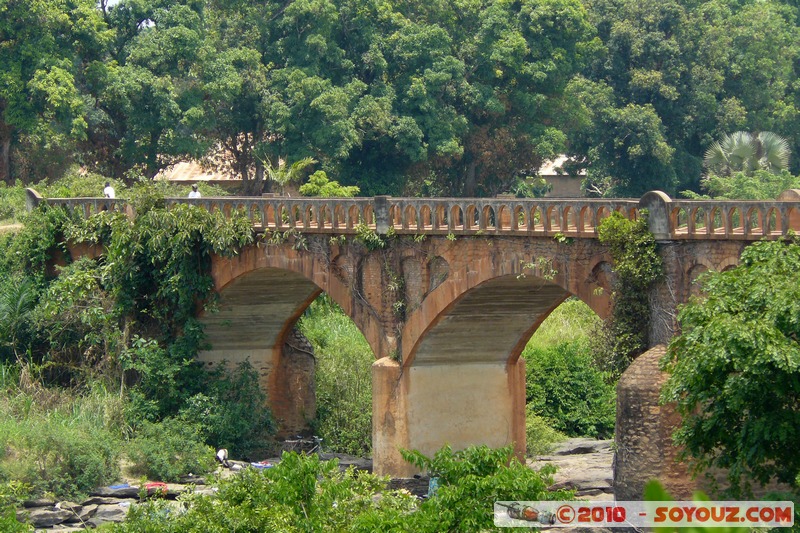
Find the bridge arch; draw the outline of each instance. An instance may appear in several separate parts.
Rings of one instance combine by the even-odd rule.
[[[594,241],[561,245],[554,241],[548,241],[538,248],[526,246],[510,247],[500,255],[490,241],[472,238],[430,246],[426,251],[427,255],[447,265],[448,273],[444,280],[420,300],[420,304],[408,314],[402,331],[400,358],[405,368],[417,364],[416,358],[422,353],[421,364],[443,357],[434,353],[432,335],[455,340],[481,322],[479,306],[491,306],[510,328],[501,328],[506,333],[514,336],[514,350],[507,351],[511,363],[515,362],[526,342],[544,318],[568,296],[573,295],[580,299],[602,318],[608,318],[611,308],[610,259],[605,248]],[[505,305],[503,301],[511,301],[514,305]]]

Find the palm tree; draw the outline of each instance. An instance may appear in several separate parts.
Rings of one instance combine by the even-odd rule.
[[[278,159],[278,166],[273,166],[268,163],[265,167],[267,175],[270,181],[275,182],[279,187],[282,194],[285,186],[293,182],[298,182],[304,177],[306,168],[318,162],[310,156],[297,161],[288,166],[283,159]]]
[[[704,163],[711,173],[723,176],[729,176],[738,172],[749,174],[760,169],[776,173],[788,167],[790,151],[788,142],[780,136],[771,132],[761,132],[754,134],[743,131],[738,131],[724,137],[719,141],[712,144],[705,154]]]

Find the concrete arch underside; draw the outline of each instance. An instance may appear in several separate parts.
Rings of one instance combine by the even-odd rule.
[[[404,361],[404,366],[419,366],[449,364],[478,364],[515,363],[528,340],[541,323],[569,294],[565,289],[551,282],[532,276],[508,275],[491,279],[468,291],[447,307],[425,332],[411,352],[411,357]]]
[[[198,360],[209,365],[224,364],[232,368],[248,360],[258,374],[260,386],[267,394],[270,407],[278,424],[279,434],[295,434],[305,427],[315,411],[314,380],[314,357],[309,347],[303,345],[303,339],[293,339],[293,328],[300,315],[321,292],[320,288],[301,274],[276,268],[261,268],[242,275],[229,282],[219,294],[214,311],[204,313],[201,317],[210,349],[198,353]]]

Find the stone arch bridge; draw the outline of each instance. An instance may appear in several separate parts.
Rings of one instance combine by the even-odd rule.
[[[276,417],[289,427],[311,413],[299,399],[304,382],[293,375],[285,359],[293,326],[310,303],[323,291],[341,306],[365,336],[377,359],[373,365],[373,460],[376,473],[404,476],[414,473],[398,454],[401,447],[431,453],[447,443],[458,449],[474,444],[513,445],[520,456],[525,450],[525,370],[520,355],[530,337],[548,314],[570,295],[580,298],[601,317],[609,316],[613,261],[596,236],[599,222],[614,211],[635,219],[647,208],[649,226],[659,242],[668,276],[651,296],[654,314],[649,338],[652,346],[669,341],[675,330],[675,309],[691,295],[693,279],[706,270],[723,270],[737,264],[742,249],[754,240],[784,238],[790,230],[800,231],[800,191],[786,191],[777,201],[674,201],[662,192],[649,192],[640,199],[539,199],[397,198],[389,197],[333,199],[235,197],[167,200],[167,204],[188,203],[229,214],[241,208],[252,220],[255,230],[270,235],[231,259],[215,257],[212,273],[220,299],[218,312],[203,317],[212,349],[199,355],[202,360],[236,362],[248,358],[259,371]],[[124,200],[92,199],[46,199],[48,203],[81,210],[87,216],[101,208],[124,209]],[[29,190],[30,204],[43,201]]]

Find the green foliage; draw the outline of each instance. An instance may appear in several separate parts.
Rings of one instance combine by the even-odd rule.
[[[93,172],[88,172],[74,165],[55,181],[44,180],[31,186],[45,198],[59,198],[102,197],[105,182],[110,182],[114,189],[118,198],[126,196],[126,188],[122,181],[110,179]]]
[[[0,481],[0,530],[9,533],[32,533],[34,529],[32,525],[18,521],[16,517],[16,508],[29,494],[30,487],[16,480],[10,481]]]
[[[300,186],[299,191],[302,196],[327,197],[352,197],[357,195],[360,191],[359,186],[342,186],[336,181],[330,181],[324,171],[318,171],[310,175],[307,183]]]
[[[570,436],[587,436],[597,438],[608,438],[613,434],[615,422],[615,395],[614,386],[608,383],[609,376],[594,366],[587,340],[569,341],[545,348],[527,347],[523,354],[526,361],[526,401],[531,412],[541,417],[553,428]]]
[[[68,159],[75,142],[87,138],[87,106],[80,82],[86,64],[102,54],[113,37],[106,28],[93,0],[79,0],[69,3],[33,0],[29,2],[4,2],[0,31],[7,44],[0,53],[0,70],[3,74],[0,86],[0,99],[3,103],[0,115],[0,141],[4,148],[0,162],[0,181],[13,182],[9,174],[11,149],[16,150],[17,175],[38,174],[43,177],[48,170],[61,167],[60,158]]]
[[[102,285],[103,272],[96,262],[85,257],[60,270],[60,275],[50,283],[40,298],[33,314],[40,347],[45,353],[35,358],[48,363],[52,377],[57,373],[61,382],[83,383],[87,377],[99,373],[106,373],[106,378],[118,382],[120,371],[113,357],[121,341],[121,333],[118,328],[119,316],[115,311],[113,299]]]
[[[563,342],[580,342],[588,339],[601,323],[600,318],[584,302],[577,298],[571,297],[566,300],[554,310],[550,314],[538,328],[527,344],[526,351],[534,349],[541,351]]]
[[[30,413],[26,418],[4,417],[0,425],[0,446],[4,450],[0,460],[0,482],[13,480],[29,485],[32,494],[42,495],[46,493],[53,494],[60,498],[75,497],[86,494],[95,488],[113,482],[119,474],[120,441],[99,424],[86,422],[77,424],[69,418],[63,418],[57,412],[51,415],[45,415]]]
[[[772,476],[797,487],[800,463],[796,448],[800,438],[800,414],[797,407],[800,396],[800,346],[797,339],[800,332],[800,289],[797,282],[797,273],[800,268],[800,245],[797,241],[787,242],[775,241],[754,243],[743,251],[739,267],[726,272],[710,274],[702,279],[703,298],[693,300],[680,311],[681,334],[672,343],[662,365],[671,375],[662,392],[663,401],[675,402],[683,421],[673,437],[692,460],[695,470],[701,472],[711,466],[726,468],[733,494],[747,492],[750,483],[766,483]]]
[[[800,177],[794,176],[785,170],[778,172],[771,172],[763,170],[756,170],[750,174],[738,172],[730,176],[707,175],[701,181],[701,186],[708,195],[699,195],[690,191],[683,191],[684,196],[694,199],[707,199],[711,198],[725,200],[744,199],[767,200],[775,200],[783,192],[790,189],[800,188]]]
[[[200,425],[185,419],[167,418],[156,424],[144,422],[134,438],[129,441],[127,447],[127,455],[132,463],[131,472],[146,476],[150,479],[176,483],[180,478],[189,474],[201,475],[213,470],[215,466],[214,449],[203,443]]]
[[[692,527],[680,528],[654,527],[653,530],[657,533],[672,533],[675,531],[685,531],[689,533],[746,533],[752,530],[747,527],[716,527],[694,526]],[[652,479],[645,485],[644,496],[644,501],[674,501],[670,494],[666,491],[658,480]],[[709,501],[708,495],[698,491],[693,494],[693,501]]]
[[[500,500],[568,500],[575,496],[573,492],[564,490],[548,491],[547,487],[552,484],[552,470],[544,469],[538,472],[521,463],[515,458],[511,447],[492,449],[479,445],[455,453],[447,446],[435,453],[433,457],[427,457],[417,451],[401,451],[404,458],[417,467],[439,478],[440,484],[435,496],[424,502],[418,511],[408,518],[407,531],[482,531],[493,527],[493,502]]]
[[[613,308],[611,320],[607,323],[602,341],[593,346],[596,361],[615,378],[621,374],[635,357],[647,348],[650,314],[649,293],[652,286],[663,274],[663,266],[654,237],[649,231],[646,216],[634,221],[629,220],[616,212],[602,221],[598,229],[598,239],[607,246],[614,261]]]
[[[285,452],[280,463],[267,470],[246,469],[238,475],[220,482],[218,491],[214,496],[198,495],[187,495],[182,500],[189,508],[183,513],[167,513],[162,502],[156,501],[132,509],[126,521],[112,526],[111,530],[119,533],[170,532],[211,532],[234,531],[256,533],[267,531],[294,532],[311,532],[376,531],[368,526],[383,516],[409,516],[417,499],[404,492],[386,490],[386,480],[351,468],[341,472],[336,461],[320,461],[317,455],[306,456]],[[380,491],[381,498],[374,497]]]
[[[267,399],[259,384],[258,374],[248,361],[244,361],[231,371],[220,364],[210,373],[202,387],[203,391],[194,395],[186,400],[185,405],[180,411],[179,418],[200,425],[200,430],[205,442],[213,444],[215,448],[227,448],[231,456],[245,459],[263,457],[276,429],[275,423],[266,405]]]
[[[266,165],[265,170],[269,179],[274,182],[280,187],[280,191],[283,192],[286,186],[294,182],[299,182],[305,174],[307,168],[317,163],[316,160],[310,157],[305,157],[289,165],[282,159],[278,159],[278,165],[274,167],[271,165]],[[312,176],[317,176],[320,181],[323,181],[322,185],[328,181],[323,171],[318,171]],[[308,196],[322,196],[318,194],[307,194],[301,191],[301,194]],[[334,186],[331,183],[330,187]],[[309,180],[312,181],[310,176]]]
[[[27,350],[30,346],[34,328],[33,311],[36,305],[38,296],[38,289],[32,279],[15,276],[0,279],[0,363],[15,361],[20,361]]]
[[[372,445],[372,387],[371,366],[375,359],[369,344],[355,325],[342,311],[325,296],[321,296],[310,307],[299,323],[299,328],[312,344],[317,361],[316,380],[317,417],[313,424],[318,435],[323,438],[327,448],[333,451],[358,455],[368,454]]]
[[[566,435],[552,428],[548,421],[536,413],[530,404],[526,408],[526,454],[530,457],[534,457],[546,454],[550,452],[555,444],[566,439]]]
[[[724,137],[710,146],[704,157],[704,164],[712,173],[725,176],[740,172],[750,175],[757,170],[763,170],[776,173],[787,169],[788,165],[790,150],[788,142],[777,134],[770,132],[760,132],[756,135],[743,131],[738,131]]]
[[[23,227],[17,233],[3,242],[5,248],[0,259],[0,271],[13,272],[35,278],[38,282],[51,274],[47,268],[55,253],[68,255],[65,247],[64,238],[65,231],[76,218],[65,210],[61,208],[42,205],[28,214],[22,219]]]
[[[356,235],[354,239],[362,244],[367,250],[372,251],[384,248],[386,245],[384,238],[362,221],[356,227]]]

